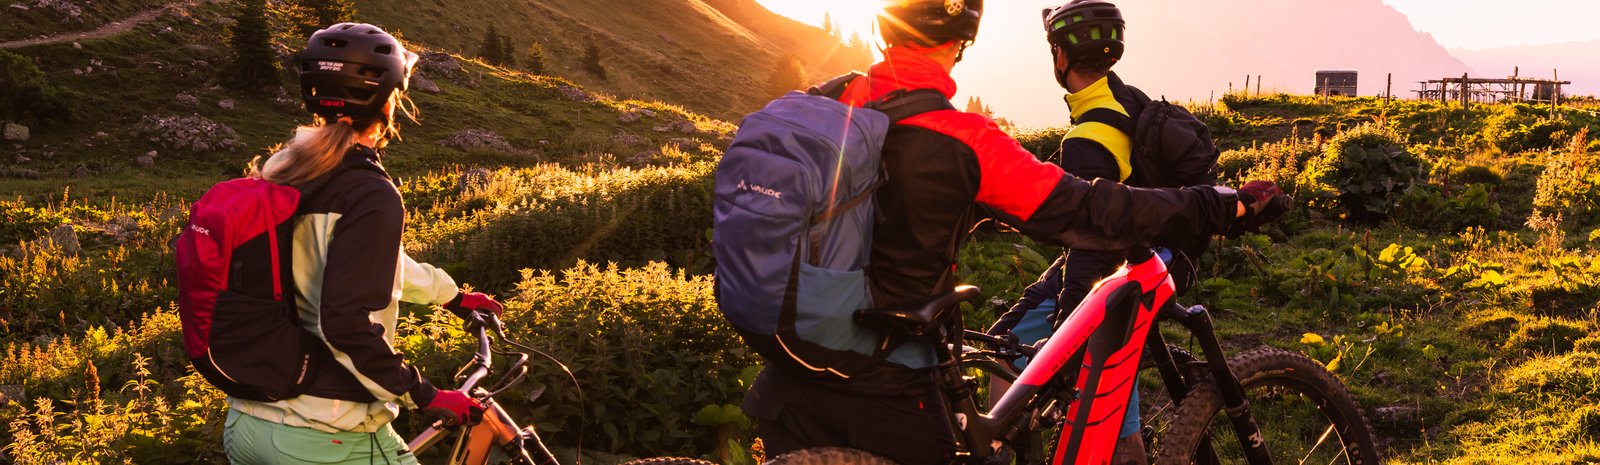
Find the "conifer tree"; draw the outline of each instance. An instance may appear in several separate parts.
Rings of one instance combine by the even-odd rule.
[[[602,58],[601,51],[597,43],[591,41],[586,48],[585,56],[583,60],[584,69],[602,80],[608,80],[606,70],[601,62]]]
[[[501,37],[502,40],[499,53],[502,61],[500,65],[510,67],[516,65],[516,50],[512,38],[508,35]]]
[[[825,34],[835,38],[839,37],[839,32],[832,19],[831,12],[825,10],[821,26]]]
[[[799,57],[791,52],[779,56],[767,81],[768,93],[774,97],[782,95],[790,91],[799,89],[804,83],[805,78],[803,65]]]
[[[317,0],[306,2],[311,5],[313,14],[320,27],[325,27],[340,23],[354,21],[356,10],[351,0]]]
[[[229,43],[234,55],[234,59],[227,71],[229,82],[234,87],[250,90],[258,90],[263,87],[280,83],[281,66],[271,45],[271,32],[268,25],[266,0],[242,0],[234,18],[235,24],[228,28],[230,34]]]
[[[528,52],[527,69],[534,74],[545,74],[545,52],[542,46],[539,42],[535,41],[530,46]]]
[[[493,65],[500,65],[504,62],[503,52],[505,48],[505,40],[497,31],[496,27],[491,23],[483,39],[477,52],[477,56],[486,62]]]

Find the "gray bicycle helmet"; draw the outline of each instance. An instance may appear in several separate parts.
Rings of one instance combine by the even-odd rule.
[[[362,23],[340,23],[315,32],[298,58],[296,69],[301,85],[303,99],[309,111],[330,121],[349,116],[359,122],[381,116],[382,109],[393,92],[406,90],[418,56],[408,50],[394,37],[376,26]]]
[[[983,0],[892,0],[886,2],[879,16],[880,32],[886,44],[892,45],[912,41],[924,46],[934,46],[954,41],[970,43],[975,40],[982,17]]]

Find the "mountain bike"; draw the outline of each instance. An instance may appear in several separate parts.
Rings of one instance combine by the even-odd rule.
[[[446,426],[443,420],[437,420],[408,442],[409,449],[418,456],[440,444],[453,435],[455,439],[447,463],[454,465],[474,465],[490,463],[507,463],[527,465],[559,465],[555,458],[543,443],[532,426],[520,428],[507,412],[495,401],[494,396],[519,383],[526,377],[529,354],[496,347],[494,343],[531,352],[536,350],[508,339],[505,335],[503,323],[493,314],[479,314],[480,321],[469,322],[468,327],[477,340],[477,349],[472,359],[456,373],[455,379],[459,384],[458,390],[468,393],[485,407],[481,421],[470,425]],[[480,385],[492,372],[492,355],[510,356],[512,362],[498,381],[488,387]]]
[[[1149,411],[1142,434],[1158,465],[1327,463],[1379,464],[1379,451],[1362,412],[1342,383],[1318,363],[1296,353],[1270,348],[1255,349],[1228,360],[1213,329],[1209,313],[1201,306],[1185,307],[1174,303],[1175,288],[1164,263],[1149,250],[1136,250],[1119,272],[1101,281],[1050,337],[1037,345],[963,328],[958,305],[979,298],[979,289],[966,285],[916,308],[862,310],[857,321],[910,337],[936,341],[940,389],[945,394],[958,444],[952,463],[982,465],[1107,463],[1112,455],[1136,376],[1144,368],[1156,369],[1144,388],[1156,395],[1144,396],[1167,404]],[[851,449],[819,448],[792,452],[773,459],[773,464],[889,464],[886,459]],[[1178,323],[1191,334],[1200,351],[1199,356],[1167,343],[1157,325],[1165,320]],[[987,407],[978,393],[983,374],[1013,383],[1003,396]],[[1025,356],[1031,361],[1019,372],[1012,364]]]

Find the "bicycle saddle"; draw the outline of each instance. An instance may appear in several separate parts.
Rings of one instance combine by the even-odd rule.
[[[861,309],[855,312],[854,317],[858,324],[874,327],[890,329],[897,328],[919,337],[936,327],[950,314],[950,310],[960,303],[978,298],[981,294],[980,288],[969,285],[956,286],[954,291],[933,298],[893,307]]]

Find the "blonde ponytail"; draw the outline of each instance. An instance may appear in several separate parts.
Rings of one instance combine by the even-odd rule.
[[[362,123],[359,129],[347,119],[331,122],[315,116],[312,125],[297,128],[294,136],[283,148],[272,155],[259,169],[255,168],[256,163],[252,162],[250,176],[285,185],[301,185],[334,170],[342,161],[345,154],[364,136],[372,134],[377,138],[376,148],[382,149],[392,139],[399,139],[399,125],[385,114],[374,121]],[[401,114],[414,122],[416,110],[414,104],[402,93],[397,91],[391,95],[388,108],[398,110]]]

